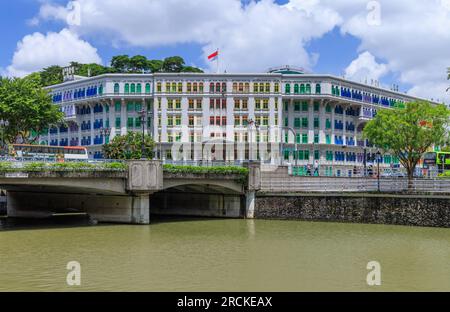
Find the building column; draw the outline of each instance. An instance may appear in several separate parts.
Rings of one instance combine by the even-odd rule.
[[[115,109],[115,104],[113,99],[111,99],[110,102],[109,118],[110,122],[110,128],[111,132],[110,137],[110,141],[112,141],[116,135],[116,128],[115,119],[116,114]]]

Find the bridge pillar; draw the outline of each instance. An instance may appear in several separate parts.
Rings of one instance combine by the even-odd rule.
[[[254,219],[255,215],[254,214],[255,210],[256,192],[254,191],[248,191],[245,196],[246,197],[246,201],[245,218],[250,219]]]
[[[132,203],[132,208],[131,223],[134,224],[140,224],[145,225],[150,224],[150,194],[140,194],[136,196],[133,196]]]
[[[255,216],[254,214],[255,210],[256,194],[261,188],[261,162],[249,162],[247,165],[249,172],[248,183],[247,190],[245,195],[246,199],[245,203],[246,203],[245,217],[252,220]]]

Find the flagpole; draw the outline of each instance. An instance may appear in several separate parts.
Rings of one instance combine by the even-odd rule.
[[[218,52],[217,59],[217,74],[219,74],[219,64],[220,56],[219,49],[217,49],[217,54]]]

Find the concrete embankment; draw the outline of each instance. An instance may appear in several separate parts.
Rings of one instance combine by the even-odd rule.
[[[322,221],[378,224],[418,226],[450,228],[450,196],[410,195],[376,194],[296,194],[289,195],[284,194],[259,194],[256,199],[255,212],[255,218],[264,219],[279,219],[313,221]]]

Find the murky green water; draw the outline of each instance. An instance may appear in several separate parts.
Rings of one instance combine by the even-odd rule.
[[[450,229],[442,229],[326,223],[310,223],[290,221],[202,220],[161,220],[150,226],[86,226],[55,228],[51,224],[48,229],[41,225],[36,228],[14,225],[8,230],[0,231],[0,291],[69,291],[73,290],[92,291],[277,291],[392,291],[433,291],[450,291]],[[374,260],[381,262],[383,286],[375,288],[366,285],[367,263]],[[67,263],[74,260],[81,263],[82,287],[71,288],[66,285]],[[0,220],[0,228],[5,228],[5,220]]]

